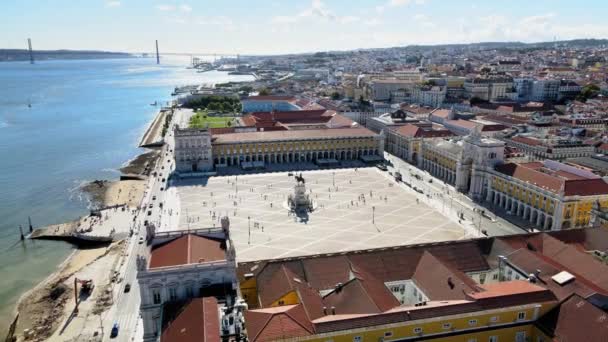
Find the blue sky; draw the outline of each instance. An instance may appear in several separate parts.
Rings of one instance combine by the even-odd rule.
[[[440,0],[259,0],[255,1],[239,0],[220,1],[170,0],[3,0],[0,9],[0,48],[24,48],[28,37],[32,38],[35,49],[100,49],[116,51],[145,52],[153,50],[154,40],[158,39],[162,51],[171,52],[228,53],[283,53],[395,46],[414,44],[462,43],[485,41],[540,41],[577,38],[608,38],[608,0],[575,1],[549,0],[474,1]]]

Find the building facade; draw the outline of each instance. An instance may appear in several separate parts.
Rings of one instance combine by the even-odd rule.
[[[267,164],[275,164],[305,162],[321,162],[325,160],[331,162],[376,158],[382,158],[384,149],[384,137],[360,126],[359,128],[346,128],[311,130],[279,131],[234,133],[217,135],[213,143],[213,162],[216,167],[237,166],[243,163],[255,163],[261,167]]]
[[[608,184],[600,177],[588,171],[554,161],[548,160],[542,163],[538,162],[517,164],[511,163],[498,166],[489,178],[485,200],[515,216],[527,222],[536,229],[545,230],[556,230],[587,227],[592,226],[592,209],[596,204],[603,208],[608,207]]]
[[[563,160],[567,158],[584,157],[591,156],[594,152],[594,147],[578,140],[556,139],[540,139],[535,137],[521,136],[516,136],[511,138],[505,139],[507,146],[514,147],[523,152],[533,160],[543,160],[547,159],[556,160]]]
[[[236,279],[234,250],[228,237],[229,221],[225,216],[222,220],[222,228],[206,229],[191,231],[181,231],[152,234],[151,243],[151,250],[149,258],[139,256],[137,261],[138,271],[137,278],[140,288],[141,301],[140,308],[143,321],[144,335],[144,341],[157,341],[162,331],[161,321],[163,309],[170,304],[198,297],[211,296],[221,297],[228,291],[234,291],[237,286]]]
[[[211,143],[211,135],[208,130],[191,128],[181,129],[177,128],[174,130],[175,146],[175,150],[174,155],[175,159],[176,171],[181,172],[203,172],[213,170],[213,165]]]

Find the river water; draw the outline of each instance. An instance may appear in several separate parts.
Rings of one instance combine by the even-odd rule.
[[[156,65],[154,58],[134,59],[107,60],[41,61],[33,65],[21,62],[0,63],[0,338],[4,338],[4,334],[19,296],[53,272],[72,250],[68,244],[61,242],[31,241],[19,242],[19,224],[27,232],[29,215],[35,227],[63,222],[87,213],[87,205],[77,188],[84,182],[96,179],[116,179],[119,174],[117,169],[141,152],[137,147],[139,140],[159,108],[149,105],[156,101],[163,103],[171,99],[170,94],[175,86],[187,84],[250,80],[251,76],[232,76],[222,72],[197,73],[186,67],[188,59],[163,59],[161,65]]]

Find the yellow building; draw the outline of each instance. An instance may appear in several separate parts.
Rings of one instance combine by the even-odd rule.
[[[272,164],[305,162],[328,163],[336,163],[341,161],[362,159],[367,160],[377,160],[382,158],[383,148],[383,142],[381,136],[363,127],[354,128],[316,129],[306,129],[275,131],[263,131],[232,133],[213,135],[212,144],[214,163],[216,167],[239,165],[243,166],[243,163],[250,163],[254,167]]]
[[[547,161],[543,163],[537,162],[516,164],[510,163],[498,166],[493,174],[489,183],[486,200],[516,216],[543,230],[555,230],[573,228],[587,227],[591,225],[592,207],[597,203],[602,208],[608,208],[608,184],[598,176],[588,171],[553,161]]]

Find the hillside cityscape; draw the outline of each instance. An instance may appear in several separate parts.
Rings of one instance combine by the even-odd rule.
[[[0,185],[7,191],[0,205],[3,261],[0,265],[0,322],[7,341],[58,341],[229,342],[312,341],[325,342],[430,341],[497,342],[608,341],[608,39],[555,39],[548,41],[497,41],[328,50],[299,53],[202,53],[162,50],[168,39],[154,40],[151,51],[97,49],[36,49],[37,40],[25,38],[25,49],[0,49],[0,147]],[[313,1],[310,9],[279,20],[291,25],[317,16],[336,23],[349,22],[349,17],[331,12],[322,1]],[[156,5],[157,10],[190,16],[193,10],[188,4]],[[427,2],[391,1],[375,8],[377,13]],[[128,1],[104,1],[106,9],[124,7]],[[170,17],[175,26],[186,19]]]

